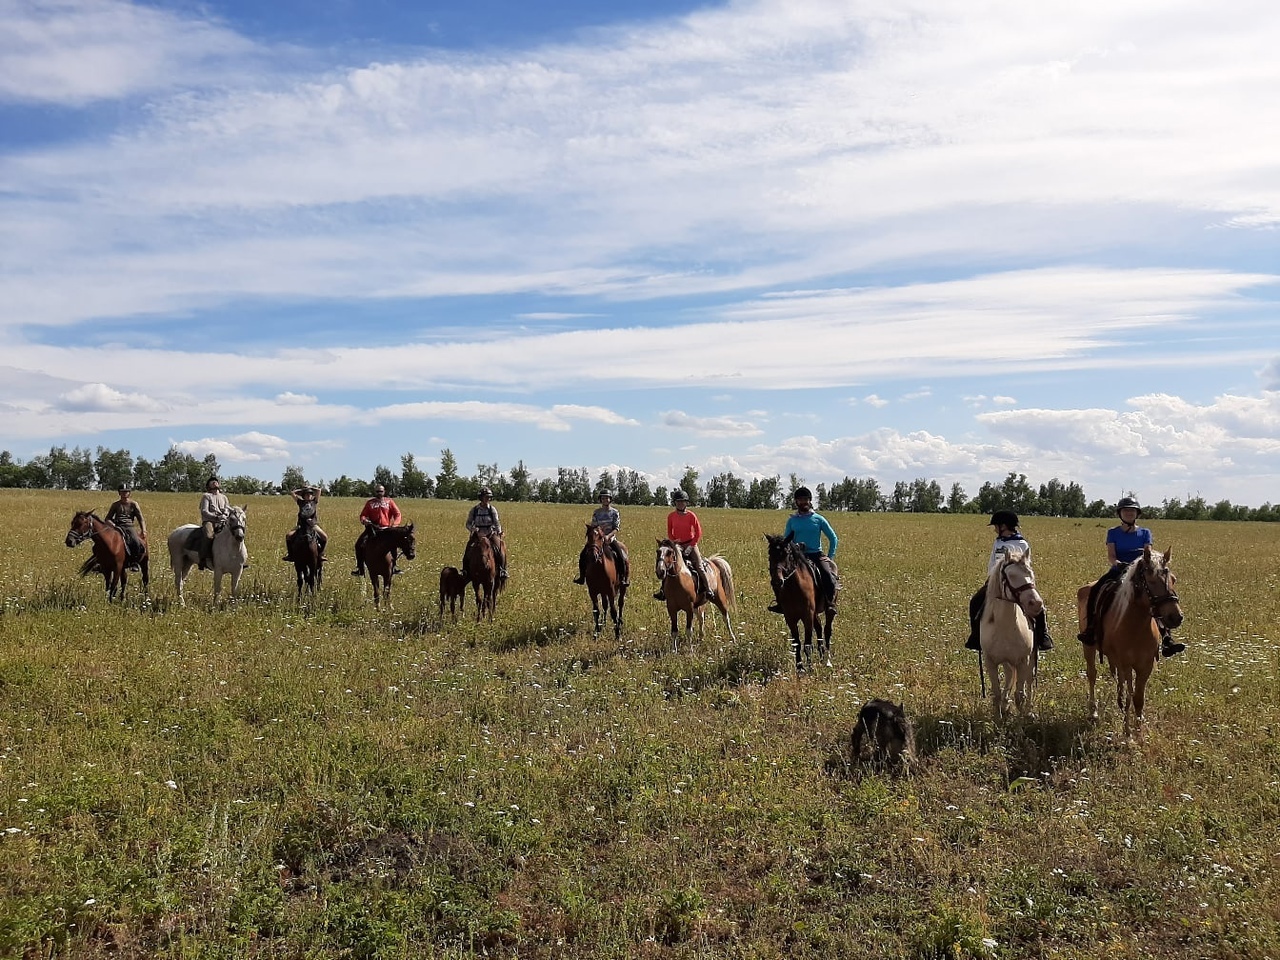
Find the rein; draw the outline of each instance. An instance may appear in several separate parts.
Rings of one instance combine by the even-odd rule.
[[[93,512],[85,515],[88,525],[88,529],[83,532],[69,530],[68,535],[68,539],[74,539],[74,546],[78,546],[87,540],[94,538],[98,532],[94,529],[93,522],[103,523]]]
[[[1176,592],[1171,589],[1166,593],[1157,597],[1154,593],[1148,578],[1143,569],[1141,578],[1143,587],[1143,591],[1154,614],[1155,610],[1161,605],[1171,602],[1176,603],[1180,602]]]

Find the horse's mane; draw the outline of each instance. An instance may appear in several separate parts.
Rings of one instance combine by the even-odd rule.
[[[1113,609],[1117,620],[1123,618],[1130,604],[1137,596],[1142,588],[1140,581],[1140,569],[1148,559],[1145,554],[1136,560],[1128,564],[1118,584]],[[1149,562],[1153,571],[1158,572],[1165,568],[1163,556],[1152,551],[1149,555]]]

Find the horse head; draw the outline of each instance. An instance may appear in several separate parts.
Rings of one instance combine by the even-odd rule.
[[[405,557],[410,560],[415,560],[415,554],[416,540],[414,532],[414,524],[411,522],[402,527],[396,528],[401,531],[399,548],[403,551]]]
[[[661,579],[669,576],[678,577],[682,567],[685,567],[682,551],[669,539],[658,539],[655,572],[657,577]]]
[[[998,584],[997,598],[1018,604],[1030,620],[1038,617],[1045,607],[1043,599],[1037,590],[1034,573],[1032,569],[1029,554],[1021,551],[1011,551],[1006,553],[997,570]]]
[[[65,542],[66,547],[75,547],[93,535],[93,527],[92,523],[93,515],[91,511],[78,511],[74,514]]]
[[[1171,548],[1160,554],[1153,553],[1147,544],[1141,559],[1135,565],[1134,577],[1138,579],[1150,605],[1153,616],[1170,629],[1178,628],[1184,619],[1175,587],[1177,579],[1169,565]]]
[[[230,506],[225,524],[233,537],[238,542],[244,542],[247,530],[247,507]]]

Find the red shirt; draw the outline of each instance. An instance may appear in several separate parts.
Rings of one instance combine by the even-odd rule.
[[[398,507],[390,497],[380,498],[374,497],[367,501],[360,515],[360,521],[368,520],[380,527],[397,526],[401,519],[401,513]]]
[[[686,545],[690,544],[695,545],[699,542],[702,534],[700,524],[695,514],[689,510],[682,512],[673,510],[668,516],[667,520],[668,538],[677,544]]]

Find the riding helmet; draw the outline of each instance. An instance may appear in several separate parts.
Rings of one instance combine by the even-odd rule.
[[[812,491],[806,486],[802,486],[793,491],[793,499],[803,498],[811,500],[813,499]]]
[[[1019,518],[1017,514],[1009,510],[997,510],[993,514],[989,522],[988,526],[999,526],[1003,525],[1013,529],[1019,528]]]
[[[671,503],[682,502],[688,502],[689,499],[685,492],[681,489],[676,489],[671,496]]]
[[[597,499],[607,497],[612,500],[614,496],[613,492],[609,489],[603,489],[599,491]]]
[[[1121,510],[1128,508],[1133,508],[1137,510],[1137,516],[1142,517],[1142,509],[1138,500],[1131,496],[1125,496],[1120,499],[1115,507],[1117,516],[1118,516]]]
[[[131,489],[128,483],[123,482],[118,485],[117,492],[122,493],[131,492]]]
[[[482,487],[479,492],[479,497],[492,497],[493,495],[492,490],[487,487]]]

